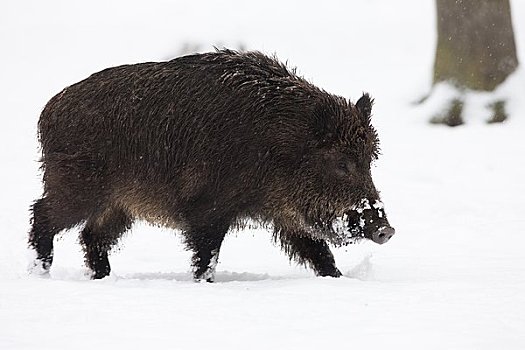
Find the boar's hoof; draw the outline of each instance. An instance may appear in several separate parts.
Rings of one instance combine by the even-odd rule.
[[[395,229],[391,227],[387,226],[379,228],[376,232],[375,231],[372,235],[372,240],[376,243],[381,244],[385,243],[390,240],[390,239],[395,233]]]
[[[317,272],[317,275],[321,277],[331,277],[338,278],[342,276],[342,274],[339,269],[335,268],[327,270],[321,270]]]

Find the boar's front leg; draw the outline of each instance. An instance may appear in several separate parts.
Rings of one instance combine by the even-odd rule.
[[[204,280],[208,282],[213,282],[215,270],[218,260],[220,247],[225,236],[229,228],[229,225],[225,223],[212,223],[214,224],[202,225],[204,224],[197,225],[184,232],[186,246],[189,250],[193,251],[192,264],[194,278],[196,281],[200,281]]]
[[[333,255],[329,248],[328,244],[323,240],[316,240],[310,237],[306,232],[302,232],[279,230],[276,235],[283,249],[289,256],[291,260],[294,260],[301,264],[308,265],[313,269],[318,276],[324,276],[339,277],[342,275],[338,268],[336,267]]]
[[[92,270],[92,279],[100,279],[109,275],[111,270],[108,258],[108,253],[111,249],[118,241],[124,232],[131,228],[133,220],[123,211],[116,208],[109,208],[98,215],[93,215],[87,222],[81,233],[80,240],[84,249],[86,265]]]

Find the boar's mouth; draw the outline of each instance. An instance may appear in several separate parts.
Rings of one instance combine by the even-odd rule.
[[[371,206],[369,199],[363,199],[359,204],[352,209],[347,211],[340,217],[335,218],[331,223],[331,231],[333,239],[329,239],[333,244],[341,246],[356,243],[363,239],[369,239],[379,244],[383,244],[389,241],[391,237],[395,234],[395,229],[390,226],[385,214],[383,204],[378,200],[374,200]]]

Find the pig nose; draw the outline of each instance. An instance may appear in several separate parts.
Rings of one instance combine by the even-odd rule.
[[[372,239],[375,243],[382,244],[383,244],[390,240],[390,239],[395,233],[395,229],[389,226],[380,227],[377,231],[372,234]]]

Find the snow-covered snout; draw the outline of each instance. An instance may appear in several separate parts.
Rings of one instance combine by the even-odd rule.
[[[359,205],[353,210],[346,213],[345,217],[347,221],[347,226],[351,237],[358,237],[370,239],[376,243],[381,244],[388,242],[395,233],[395,229],[391,227],[386,216],[383,203],[378,200],[363,199]]]

